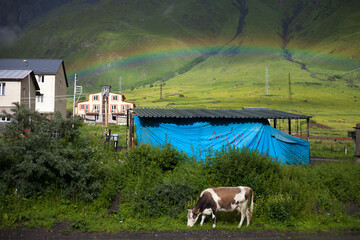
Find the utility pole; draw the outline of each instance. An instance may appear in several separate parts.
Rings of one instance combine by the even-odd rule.
[[[104,117],[105,133],[107,137],[108,131],[108,111],[110,88],[112,87],[108,85],[103,85],[101,86],[102,88],[103,106],[104,113]]]
[[[119,94],[123,93],[122,92],[122,78],[120,75],[119,80]]]
[[[266,82],[266,88],[265,86],[266,90],[266,94],[265,92],[266,96],[269,96],[269,84],[268,80],[269,76],[268,72],[268,68],[267,67],[265,72]]]
[[[160,99],[162,99],[162,81],[160,84]]]
[[[75,103],[76,89],[77,78],[77,74],[75,74],[74,81],[74,89],[73,104],[73,117],[75,117]]]
[[[29,97],[28,101],[29,111],[31,108],[31,91],[30,86],[31,88],[30,81],[30,74],[28,74],[28,97]],[[29,70],[29,64],[27,60],[23,60],[25,64],[26,62],[27,66],[27,70]]]
[[[291,93],[292,95],[291,90],[291,84],[290,75],[290,71],[288,75],[289,83],[289,96],[290,110],[291,113],[291,99],[292,101],[291,97]]]

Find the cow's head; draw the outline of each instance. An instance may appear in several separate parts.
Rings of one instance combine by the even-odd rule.
[[[188,209],[187,219],[188,217],[187,225],[188,227],[192,227],[196,222],[200,214],[200,209],[195,209],[196,208],[192,209]]]

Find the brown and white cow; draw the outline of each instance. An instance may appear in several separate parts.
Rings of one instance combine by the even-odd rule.
[[[247,226],[249,226],[252,217],[253,211],[253,202],[254,194],[252,189],[248,187],[239,186],[237,187],[226,187],[210,188],[206,189],[201,193],[198,201],[193,209],[189,209],[187,217],[188,217],[187,226],[192,227],[196,222],[202,213],[202,219],[200,225],[203,225],[204,220],[207,215],[212,215],[213,221],[213,229],[216,225],[216,215],[217,211],[224,211],[228,212],[232,211],[237,210],[239,215],[241,212],[241,218],[240,222],[238,226],[240,228],[242,225],[246,215],[247,221]],[[248,209],[248,202],[251,196],[250,212]]]

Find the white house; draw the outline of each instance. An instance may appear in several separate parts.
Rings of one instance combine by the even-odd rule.
[[[32,70],[34,73],[37,81],[40,88],[40,94],[36,97],[35,109],[39,112],[47,115],[52,116],[56,111],[61,113],[62,117],[66,117],[66,89],[68,86],[64,62],[62,59],[0,59],[0,70]]]
[[[123,125],[126,124],[126,115],[128,109],[133,109],[135,105],[134,103],[126,102],[125,95],[110,92],[110,86],[102,86],[104,91],[100,92],[91,94],[88,95],[88,101],[79,102],[75,104],[75,115],[81,116],[83,118],[88,122],[103,123],[105,122],[105,111],[107,114],[108,123],[111,124]],[[103,93],[107,90],[107,94]]]
[[[4,112],[11,114],[11,108],[14,108],[13,103],[18,103],[22,104],[28,108],[35,110],[35,101],[37,93],[40,89],[35,77],[33,70],[0,70],[0,112],[6,111]],[[0,118],[0,122],[8,122],[11,120],[5,116]]]

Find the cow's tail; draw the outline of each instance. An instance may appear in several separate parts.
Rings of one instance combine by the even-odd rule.
[[[253,214],[254,202],[254,193],[252,189],[250,187],[251,193],[251,197],[250,212],[250,222],[252,219]]]

